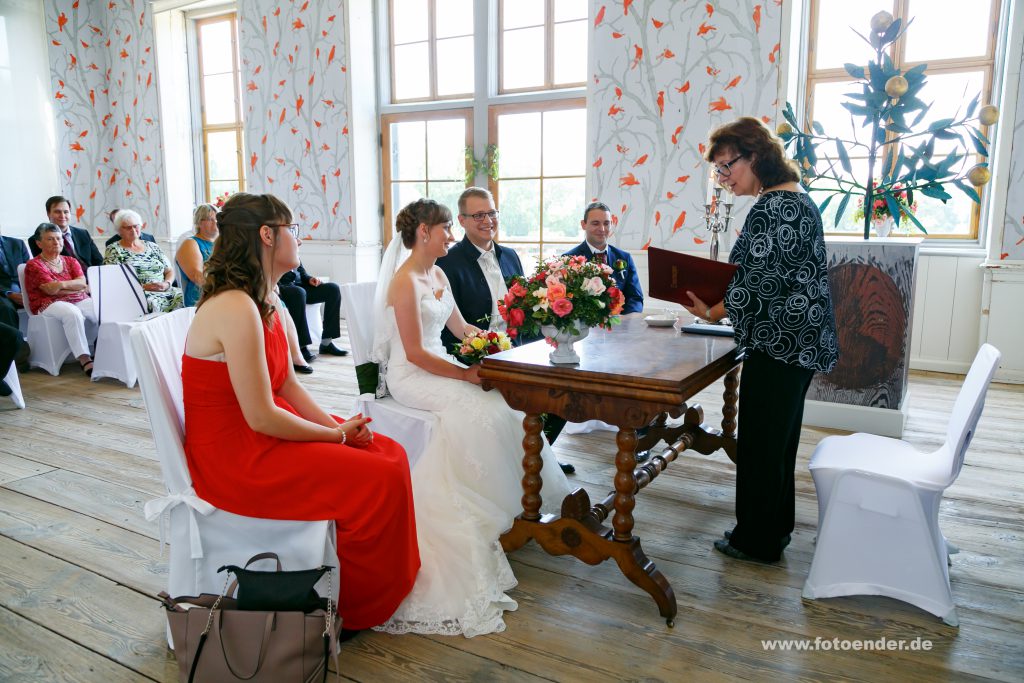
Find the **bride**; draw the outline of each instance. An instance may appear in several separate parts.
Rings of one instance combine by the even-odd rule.
[[[381,383],[403,405],[433,412],[437,419],[428,445],[412,471],[413,489],[421,565],[414,587],[388,622],[376,629],[392,633],[432,633],[469,636],[504,631],[503,611],[516,609],[517,603],[504,593],[517,584],[498,539],[521,510],[522,413],[510,409],[499,393],[481,391],[477,365],[466,368],[447,352],[440,341],[444,325],[458,338],[479,330],[464,320],[455,303],[445,274],[435,263],[452,243],[450,210],[430,199],[420,199],[403,208],[396,220],[397,234],[385,254],[375,300],[374,360],[381,364]],[[555,511],[570,488],[548,445],[544,443],[542,476],[544,499]],[[396,270],[403,246],[412,252]]]

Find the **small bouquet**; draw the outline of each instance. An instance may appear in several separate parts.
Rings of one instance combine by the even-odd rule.
[[[900,208],[900,221],[904,220],[908,213],[917,213],[917,202],[909,203],[908,193],[898,182],[891,187],[891,192]],[[871,221],[875,222],[883,220],[891,216],[889,206],[884,197],[873,194]],[[860,198],[853,216],[855,221],[861,221],[865,218],[864,199]]]
[[[587,260],[584,256],[560,256],[539,264],[535,273],[531,277],[517,276],[510,281],[508,294],[498,304],[499,313],[506,322],[509,336],[513,338],[520,334],[537,337],[543,326],[552,326],[561,331],[582,332],[580,328],[601,327],[608,329],[619,322],[618,315],[625,304],[625,295],[617,286],[612,276],[614,271],[611,266]]]
[[[471,365],[479,362],[486,357],[505,350],[509,350],[512,346],[510,338],[506,333],[483,330],[475,334],[467,336],[459,343],[453,345],[453,352],[467,363]]]
[[[215,207],[219,209],[223,208],[224,205],[232,193],[229,191],[225,191],[222,195],[217,195],[214,201],[212,202]]]

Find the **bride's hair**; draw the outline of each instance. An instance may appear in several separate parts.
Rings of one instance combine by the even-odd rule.
[[[419,199],[409,204],[401,210],[396,218],[396,230],[401,237],[403,245],[408,249],[412,249],[416,241],[416,230],[421,223],[430,226],[451,222],[452,218],[450,209],[432,199]]]
[[[242,290],[252,298],[265,322],[269,321],[274,308],[266,302],[267,295],[274,284],[266,281],[261,261],[262,243],[260,236],[260,227],[264,225],[273,226],[290,224],[293,216],[287,205],[275,196],[268,194],[257,195],[239,192],[231,195],[216,217],[220,233],[215,247],[205,267],[205,279],[197,309],[209,298],[220,292],[235,289]],[[275,228],[275,249],[278,232]]]

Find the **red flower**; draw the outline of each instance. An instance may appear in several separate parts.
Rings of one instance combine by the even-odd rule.
[[[487,347],[487,353],[490,354],[494,354],[499,353],[500,349],[497,345],[493,344]]]
[[[573,304],[566,298],[562,298],[551,303],[551,309],[560,317],[564,317],[573,311]]]
[[[525,313],[522,309],[514,308],[509,311],[508,323],[516,328],[521,327],[525,320]]]

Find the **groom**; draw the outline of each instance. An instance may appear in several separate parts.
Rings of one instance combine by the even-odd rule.
[[[512,249],[498,245],[493,239],[497,229],[498,215],[491,193],[484,188],[470,187],[463,192],[458,201],[458,219],[466,234],[463,240],[451,248],[447,255],[438,259],[437,264],[447,275],[455,302],[466,321],[481,328],[503,332],[507,326],[497,310],[497,300],[503,298],[508,291],[506,283],[513,276],[525,274],[518,254]],[[550,444],[554,442],[565,423],[565,419],[549,414],[544,425]],[[442,332],[442,342],[448,351],[459,341],[445,326]],[[561,469],[568,474],[576,471],[572,464],[559,462]],[[535,340],[518,338],[513,340],[516,345]]]

